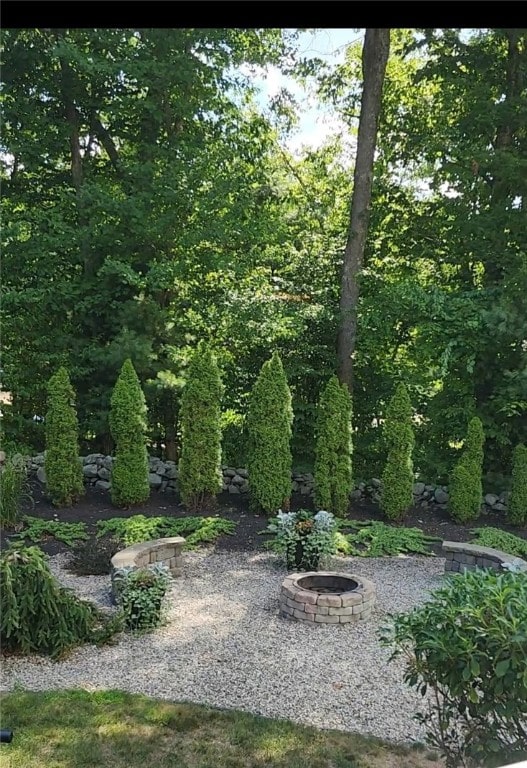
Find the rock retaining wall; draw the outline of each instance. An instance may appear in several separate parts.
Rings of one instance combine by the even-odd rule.
[[[126,567],[139,568],[148,566],[149,564],[162,563],[168,567],[172,576],[177,577],[181,576],[183,564],[182,549],[186,539],[182,537],[177,536],[158,539],[136,544],[119,551],[111,558],[112,598],[116,599],[114,584],[114,570]]]
[[[492,568],[497,570],[501,570],[503,563],[510,563],[513,561],[517,563],[524,563],[527,569],[527,563],[517,557],[495,549],[468,543],[458,542],[444,541],[442,545],[442,549],[445,555],[445,572],[462,572],[466,570],[474,570],[477,568]]]
[[[97,452],[81,458],[85,484],[94,486],[104,490],[109,490],[111,482],[111,471],[114,458]],[[151,488],[170,494],[178,491],[178,467],[174,461],[164,460],[151,456],[149,460],[149,480]],[[425,510],[429,507],[446,508],[449,500],[448,487],[417,482],[414,485],[414,505]],[[246,494],[249,489],[248,469],[232,467],[224,465],[222,469],[223,477],[222,491],[233,495]],[[379,503],[381,491],[381,479],[374,478],[367,482],[360,482],[351,493],[351,500]],[[292,472],[292,491],[308,498],[313,497],[314,487],[314,478],[312,473]],[[499,512],[506,512],[509,493],[503,492],[498,495],[489,493],[484,496],[483,509]],[[45,484],[44,455],[40,454],[28,460],[29,471],[36,474],[41,483]]]

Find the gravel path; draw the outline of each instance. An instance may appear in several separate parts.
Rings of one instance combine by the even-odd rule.
[[[407,610],[425,600],[429,590],[440,586],[444,559],[420,557],[363,559],[357,558],[336,558],[332,567],[372,579],[377,586],[377,602],[372,618],[361,624],[312,626],[278,617],[278,591],[285,573],[274,556],[266,553],[219,553],[202,551],[185,554],[185,576],[175,581],[170,594],[168,623],[153,634],[137,637],[124,634],[117,645],[100,648],[85,646],[73,652],[66,660],[57,663],[41,657],[3,659],[0,680],[0,689],[9,690],[18,684],[33,690],[81,687],[88,689],[116,688],[173,700],[184,700],[228,708],[234,708],[320,727],[367,733],[395,741],[423,740],[423,732],[411,717],[423,701],[402,683],[402,664],[394,662],[387,665],[388,651],[380,646],[376,633],[390,611]],[[53,571],[65,585],[73,588],[81,596],[109,606],[108,577],[77,577],[63,570],[66,555],[58,555],[49,560]]]

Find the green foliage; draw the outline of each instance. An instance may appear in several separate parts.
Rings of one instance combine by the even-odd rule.
[[[68,371],[62,366],[48,381],[48,407],[45,419],[46,445],[45,462],[46,488],[54,506],[69,506],[81,496],[84,490],[82,467],[79,460],[78,443],[78,422],[74,405],[75,393],[70,381]]]
[[[5,462],[0,468],[0,527],[13,528],[18,522],[20,517],[20,508],[23,503],[33,504],[31,489],[27,479],[27,470],[26,463],[21,455],[16,454],[7,458]]]
[[[47,562],[47,556],[37,547],[26,548],[21,545],[13,545],[0,555],[0,571],[2,586],[0,597],[0,615],[1,643],[4,650],[25,654],[38,653],[57,657],[76,645],[87,642],[104,642],[119,628],[118,620],[105,621],[93,605],[76,597],[71,591],[60,586],[50,571]]]
[[[412,422],[412,408],[407,388],[400,382],[387,408],[384,429],[384,440],[389,452],[382,477],[382,486],[380,507],[390,520],[400,520],[411,505],[413,500],[413,488],[414,478],[412,456],[414,441]]]
[[[111,486],[112,503],[117,506],[126,507],[146,501],[150,494],[148,457],[145,438],[147,409],[140,383],[131,360],[127,359],[123,364],[111,398],[111,408],[109,420],[111,433],[116,445],[115,460],[112,467]]]
[[[352,406],[350,393],[346,385],[339,383],[337,376],[332,376],[322,394],[319,405],[316,432],[316,454],[314,470],[315,503],[318,508],[329,511],[338,516],[344,516],[348,510],[350,494],[352,490],[352,464],[351,460],[352,448]]]
[[[309,571],[317,571],[321,562],[336,553],[336,542],[337,524],[333,514],[322,510],[316,513],[303,509],[292,512],[279,512],[276,518],[270,520],[265,533],[273,534],[274,538],[267,542],[268,548],[285,556],[288,570]]]
[[[216,359],[209,347],[201,342],[191,360],[187,382],[183,392],[181,407],[181,458],[179,464],[179,487],[183,503],[193,511],[199,509],[206,500],[216,495],[222,488],[221,457],[221,400],[223,388]]]
[[[344,521],[340,527],[339,550],[348,555],[368,557],[394,556],[405,553],[431,555],[430,545],[441,540],[437,537],[425,535],[420,528],[392,526],[378,521],[359,522],[355,521]],[[357,529],[353,532],[343,534],[342,529],[350,527]]]
[[[33,543],[39,543],[47,538],[51,537],[73,548],[80,541],[88,540],[85,523],[80,522],[72,523],[55,520],[47,520],[26,515],[22,519],[24,526],[20,532],[16,534],[16,538],[26,539]]]
[[[251,391],[247,421],[247,430],[249,439],[248,452],[248,463],[251,505],[256,510],[262,510],[268,514],[275,512],[282,507],[288,508],[291,491],[291,482],[292,460],[290,444],[293,419],[290,390],[279,354],[275,351],[270,360],[265,362]]]
[[[515,525],[521,525],[527,523],[527,447],[521,444],[515,447],[513,454],[512,483],[512,487],[508,503],[507,517],[510,522]]]
[[[103,539],[91,538],[81,544],[76,543],[69,561],[67,565],[68,570],[80,576],[97,575],[109,575],[111,567],[110,560],[119,549],[120,545],[117,540],[110,538]]]
[[[109,534],[127,546],[155,539],[180,535],[186,539],[185,548],[192,549],[201,544],[213,543],[220,535],[232,535],[235,530],[236,524],[232,521],[219,517],[187,517],[177,518],[165,516],[153,517],[146,517],[142,515],[136,515],[124,518],[113,518],[97,522],[97,538]]]
[[[222,413],[221,419],[222,437],[222,463],[229,466],[238,467],[244,467],[247,461],[247,448],[246,450],[247,437],[245,431],[245,419],[243,415],[229,409]]]
[[[449,485],[449,506],[451,515],[456,522],[465,523],[475,519],[479,516],[482,499],[482,480],[483,446],[485,438],[481,421],[478,417],[474,417],[469,422],[467,434],[462,454],[452,473]]]
[[[426,728],[429,743],[442,751],[448,768],[469,765],[495,766],[514,762],[527,755],[527,734],[525,727],[527,712],[527,579],[524,574],[504,573],[479,569],[452,576],[447,585],[434,592],[431,600],[409,613],[396,616],[390,632],[384,634],[384,642],[395,646],[392,658],[402,656],[406,661],[404,680],[423,695],[430,689],[429,711],[421,718]]]
[[[500,550],[509,554],[523,559],[527,559],[527,540],[497,528],[486,526],[473,529],[471,533],[475,535],[474,543],[480,545]]]
[[[163,602],[169,583],[170,573],[167,567],[159,563],[143,568],[128,567],[115,570],[113,576],[117,599],[121,608],[125,627],[132,631],[142,633],[152,631],[161,624]]]

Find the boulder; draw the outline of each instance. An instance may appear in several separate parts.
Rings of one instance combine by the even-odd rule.
[[[241,476],[237,474],[238,475],[233,476],[231,480],[231,483],[240,486],[244,483],[244,478]]]
[[[41,483],[45,485],[47,481],[46,475],[44,467],[39,467],[37,471],[37,478]]]
[[[148,476],[149,483],[151,487],[156,488],[160,488],[160,487],[162,483],[162,477],[156,473],[152,472],[150,472]]]
[[[446,492],[441,488],[436,488],[434,494],[434,498],[437,504],[445,504],[448,502],[449,498],[448,493]]]
[[[103,466],[101,467],[100,467],[97,474],[99,479],[105,481],[109,481],[111,476],[109,469],[107,469]]]
[[[489,493],[485,495],[484,500],[485,504],[486,504],[491,507],[494,507],[497,503],[499,499],[495,494],[493,494]]]
[[[421,496],[425,491],[425,484],[421,482],[418,482],[414,484],[413,490],[413,494],[416,496]]]
[[[238,468],[236,471],[237,475],[238,475],[243,478],[246,479],[248,478],[248,470],[244,468]]]
[[[98,466],[94,462],[89,464],[85,464],[83,468],[83,473],[84,477],[89,478],[96,478],[98,475]]]
[[[230,494],[240,494],[240,489],[237,485],[231,484],[228,488]]]
[[[95,484],[95,487],[102,490],[108,491],[111,487],[111,483],[107,481],[103,480],[97,480]]]

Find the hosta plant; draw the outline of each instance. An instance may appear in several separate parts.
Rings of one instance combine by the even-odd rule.
[[[301,509],[293,512],[287,512],[279,511],[276,518],[271,519],[267,528],[267,532],[273,534],[275,538],[270,541],[269,547],[275,551],[284,555],[286,559],[288,570],[309,571],[317,570],[322,560],[336,553],[337,541],[337,524],[333,514],[323,510],[316,513],[307,510]]]

